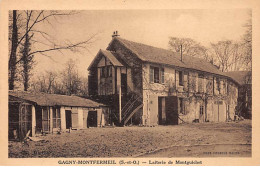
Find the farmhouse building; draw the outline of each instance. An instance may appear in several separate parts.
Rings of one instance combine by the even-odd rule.
[[[16,134],[16,136],[21,139],[24,139],[26,134],[29,132],[31,136],[35,136],[36,134],[47,133],[51,133],[59,131],[65,131],[68,129],[81,129],[89,127],[98,127],[103,126],[107,124],[107,114],[108,109],[105,105],[83,98],[76,96],[70,96],[53,94],[39,93],[32,93],[21,91],[9,91],[9,138],[14,138]]]
[[[119,125],[137,124],[150,126],[198,122],[223,122],[234,119],[236,106],[237,106],[238,90],[239,83],[219,70],[212,64],[202,59],[189,56],[163,49],[143,44],[130,41],[119,37],[115,31],[113,37],[106,50],[100,50],[88,68],[89,72],[89,93],[93,99],[103,102],[109,105],[111,109],[110,118],[115,123]]]

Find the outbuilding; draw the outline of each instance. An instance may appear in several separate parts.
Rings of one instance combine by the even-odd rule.
[[[73,129],[82,129],[90,127],[99,127],[107,125],[109,120],[109,110],[107,106],[103,104],[84,98],[76,96],[71,96],[54,94],[38,93],[33,93],[21,91],[9,91],[9,138],[18,138],[23,139],[29,132],[31,137],[37,134],[47,133],[62,132]]]

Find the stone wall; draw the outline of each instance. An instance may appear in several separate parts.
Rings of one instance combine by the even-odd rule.
[[[179,123],[206,122],[214,122],[232,120],[234,119],[235,112],[235,108],[237,104],[238,91],[237,90],[237,85],[228,79],[225,79],[225,77],[217,77],[208,73],[201,74],[200,72],[184,70],[180,70],[176,68],[152,64],[145,63],[143,66],[143,101],[144,105],[143,110],[142,123],[145,125],[150,125],[151,118],[156,116],[150,114],[154,113],[158,115],[158,107],[156,111],[154,107],[150,103],[156,101],[155,97],[159,97],[176,96],[183,99],[184,108],[184,112],[180,112],[180,103],[178,103],[179,117]],[[149,72],[150,66],[164,68],[165,76],[165,83],[151,83],[149,80]],[[178,71],[184,71],[183,87],[179,85],[179,75]],[[153,103],[158,105],[158,98],[157,103]]]

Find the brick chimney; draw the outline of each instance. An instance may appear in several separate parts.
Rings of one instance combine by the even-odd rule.
[[[114,31],[112,37],[113,38],[121,35],[118,34],[118,31]]]
[[[180,48],[181,55],[180,53],[181,57],[181,61],[183,62],[183,57],[182,44],[180,47],[181,49]]]

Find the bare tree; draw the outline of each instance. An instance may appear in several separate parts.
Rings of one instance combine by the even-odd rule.
[[[37,78],[32,84],[33,88],[32,90],[34,90],[36,92],[52,93],[56,93],[56,86],[55,86],[58,82],[59,84],[59,78],[57,73],[52,71],[47,71],[43,74],[42,74],[39,76]]]
[[[80,89],[81,81],[78,74],[77,67],[77,66],[74,60],[70,59],[69,59],[64,70],[62,74],[62,80],[64,84],[66,89],[66,93],[67,95],[78,94],[78,92]]]
[[[244,64],[242,59],[243,57],[243,51],[241,43],[235,42],[229,41],[231,40],[227,40],[225,41],[220,41],[216,43],[211,43],[211,45],[213,52],[213,57],[216,58],[217,62],[218,65],[219,63],[219,68],[222,72],[231,71],[237,71],[241,69],[242,69]]]
[[[182,47],[182,53],[193,57],[197,57],[205,59],[208,61],[209,61],[212,59],[208,53],[208,49],[205,47],[201,45],[201,44],[190,38],[184,38],[170,37],[169,44],[168,42],[169,48],[169,49],[175,52],[180,52]]]
[[[245,66],[246,64],[246,69],[251,70],[252,68],[252,21],[251,19],[245,24],[246,30],[247,28],[246,32],[243,37],[242,42],[243,47],[244,51],[243,59]],[[250,15],[251,17],[251,12]]]
[[[77,65],[74,60],[70,59],[66,64],[65,68],[61,71],[60,72],[48,71],[40,75],[33,81],[32,82],[32,88],[29,90],[33,90],[35,92],[42,92],[52,94],[72,95],[73,94],[83,96],[87,96],[88,94],[88,79],[85,77],[79,77],[77,69]]]
[[[88,96],[88,78],[86,77],[81,77],[80,80],[81,78],[80,88],[79,86],[80,90],[78,93],[79,95],[84,96]]]
[[[21,11],[21,13],[24,12],[26,16],[25,19],[25,29],[21,29],[20,33],[22,37],[18,39],[17,33],[18,34],[17,22],[16,15],[17,17],[16,11],[14,11],[13,18],[13,22],[11,48],[9,63],[9,89],[12,90],[14,89],[15,73],[16,67],[21,61],[24,69],[23,71],[24,83],[24,90],[28,90],[29,76],[29,69],[32,68],[31,62],[34,55],[39,54],[46,56],[52,59],[49,53],[53,51],[57,51],[61,52],[67,50],[74,52],[78,52],[80,48],[81,49],[86,49],[87,45],[93,42],[96,34],[92,35],[86,40],[74,43],[69,41],[63,43],[59,43],[55,42],[51,36],[46,32],[40,30],[35,26],[41,24],[46,25],[51,23],[50,19],[53,18],[57,20],[59,16],[60,17],[64,16],[68,16],[76,14],[74,11],[65,12],[61,11],[40,11]],[[33,50],[29,50],[31,42],[44,44],[47,48],[36,48]],[[18,45],[22,45],[23,55],[18,60],[16,56]],[[45,41],[41,41],[34,37],[41,36]]]

